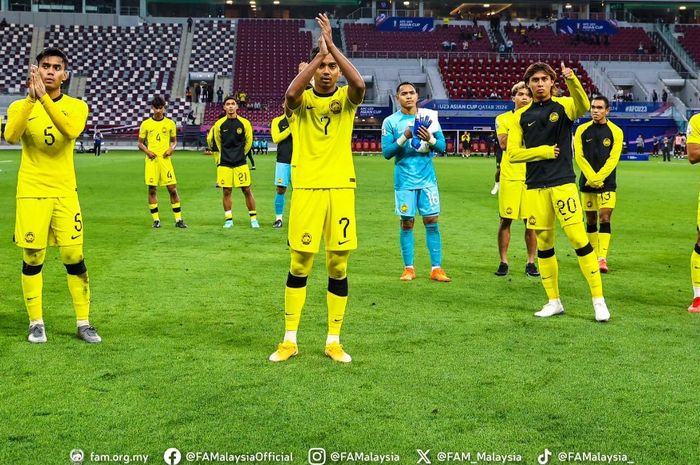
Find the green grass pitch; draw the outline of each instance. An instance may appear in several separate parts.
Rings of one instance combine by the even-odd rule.
[[[294,463],[306,463],[309,447],[399,455],[401,463],[416,464],[416,449],[439,451],[487,452],[522,455],[522,463],[535,464],[543,450],[626,454],[633,463],[655,465],[698,464],[700,413],[699,317],[685,311],[692,298],[688,262],[694,242],[699,172],[685,161],[620,163],[618,205],[613,216],[609,274],[604,276],[605,295],[613,317],[609,324],[595,324],[588,289],[565,235],[556,229],[564,317],[541,320],[532,316],[547,301],[539,281],[524,276],[523,225],[514,223],[510,252],[511,274],[504,279],[492,275],[497,266],[497,200],[488,193],[493,183],[494,159],[436,159],[442,202],[441,226],[445,268],[453,283],[431,283],[423,226],[416,227],[416,282],[400,283],[399,224],[393,212],[393,163],[376,156],[355,158],[358,181],[357,210],[360,248],[352,254],[349,269],[350,301],[341,339],[354,360],[350,365],[336,365],[323,355],[326,326],[324,255],[317,256],[299,334],[300,356],[280,365],[266,361],[283,334],[283,292],[289,261],[285,229],[273,230],[274,156],[258,156],[253,179],[261,230],[250,229],[241,192],[234,192],[234,229],[224,231],[220,190],[214,188],[214,165],[209,157],[191,152],[176,152],[174,160],[187,230],[175,229],[165,189],[158,189],[163,229],[151,230],[141,153],[113,151],[102,157],[75,156],[86,235],[85,253],[92,286],[92,320],[105,341],[94,347],[76,339],[74,317],[58,252],[51,248],[44,269],[44,312],[49,343],[35,346],[26,342],[27,319],[20,288],[21,251],[11,243],[18,152],[0,152],[0,433],[0,464],[32,465],[70,464],[69,451],[75,448],[106,454],[150,454],[149,463],[162,464],[164,450],[294,453]]]

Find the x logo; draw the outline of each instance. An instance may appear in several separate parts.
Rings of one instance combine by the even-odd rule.
[[[430,465],[432,463],[429,457],[429,455],[430,449],[424,451],[420,449],[416,449],[417,454],[418,452],[419,458],[416,464],[420,464],[422,463],[426,465]]]

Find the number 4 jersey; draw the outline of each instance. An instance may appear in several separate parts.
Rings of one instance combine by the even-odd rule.
[[[302,102],[289,119],[294,139],[292,162],[292,185],[296,188],[316,189],[329,188],[356,188],[356,181],[351,149],[351,140],[355,114],[357,107],[348,97],[348,87],[343,85],[330,94],[318,94],[313,88],[305,91],[302,95]]]
[[[18,177],[17,198],[40,197],[67,197],[76,195],[77,187],[73,158],[75,139],[67,137],[59,131],[41,102],[37,101],[33,103],[27,98],[12,103],[8,109],[8,128],[12,125],[22,125],[26,120],[26,127],[21,135],[22,152]],[[81,128],[76,133],[80,134],[84,128],[88,114],[87,104],[81,100],[61,94],[55,101],[46,103],[52,105],[70,121],[72,126]]]

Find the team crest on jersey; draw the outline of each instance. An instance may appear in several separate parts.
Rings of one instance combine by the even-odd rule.
[[[592,207],[592,201],[588,201],[587,203],[587,207],[590,207],[588,208]]]
[[[549,116],[549,121],[554,123],[558,121],[559,119],[559,114],[555,112],[552,112]]]
[[[334,114],[337,114],[341,112],[342,106],[339,100],[332,100],[330,103],[329,107],[330,111]]]
[[[512,214],[512,209],[513,208],[509,207],[506,209],[506,213],[508,214]]]
[[[610,147],[611,143],[611,139],[609,138],[604,138],[603,142],[603,146],[606,147]]]
[[[236,129],[236,133],[240,135],[241,133],[242,135],[243,129],[239,127],[239,128]]]
[[[536,218],[534,216],[530,216],[528,219],[528,224],[533,225],[537,224],[536,223]]]
[[[27,243],[33,243],[35,239],[35,236],[33,232],[27,232],[24,238]]]
[[[167,133],[168,131],[169,130],[165,127],[162,127],[161,130],[162,133]]]
[[[400,210],[402,213],[406,213],[408,211],[408,207],[405,203],[400,206]]]
[[[312,235],[307,232],[305,232],[302,236],[301,240],[302,244],[307,245],[309,245],[310,244],[312,240]]]

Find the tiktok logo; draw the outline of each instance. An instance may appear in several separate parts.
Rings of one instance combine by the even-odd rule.
[[[540,465],[544,465],[548,464],[552,455],[551,451],[549,449],[545,448],[544,452],[539,456],[537,460]]]

